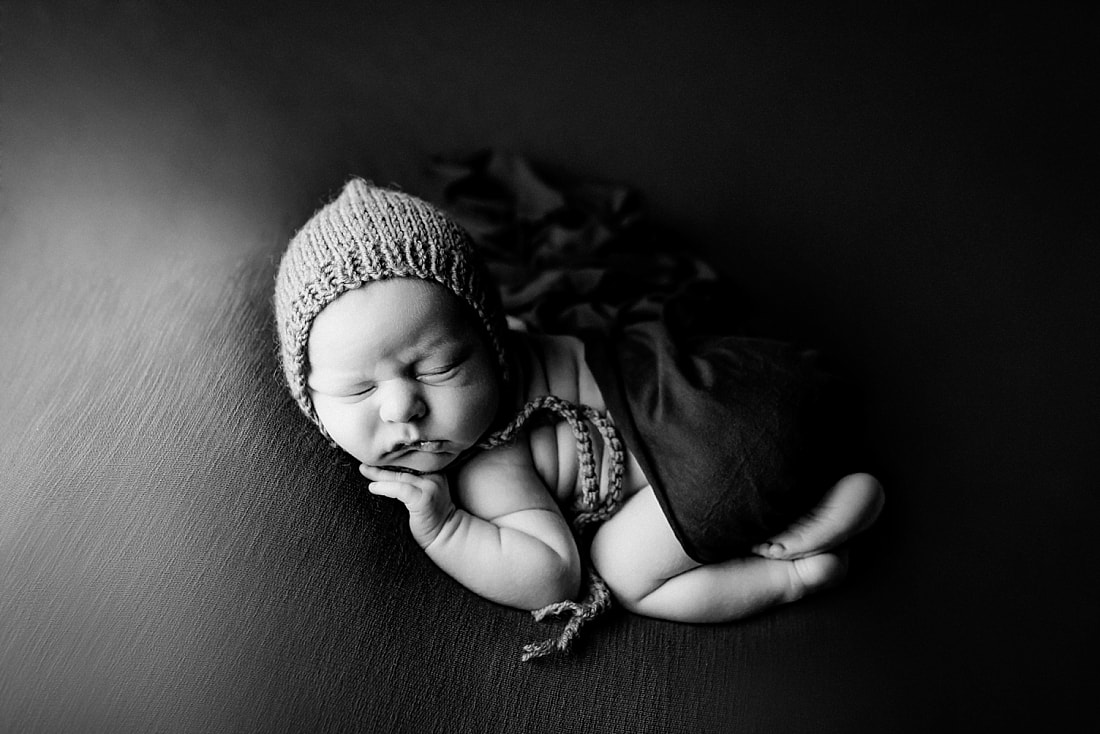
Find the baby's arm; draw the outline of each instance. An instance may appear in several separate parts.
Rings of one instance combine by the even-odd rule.
[[[457,486],[458,505],[452,500],[448,481],[443,474],[415,475],[364,466],[360,471],[371,480],[370,492],[401,500],[409,510],[410,529],[419,545],[440,568],[475,593],[500,604],[525,609],[536,609],[577,595],[580,578],[579,555],[569,527],[529,461],[522,458],[523,447],[506,447],[475,458],[463,470]]]

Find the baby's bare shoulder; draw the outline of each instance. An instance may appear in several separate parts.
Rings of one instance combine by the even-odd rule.
[[[571,402],[585,404],[600,410],[604,409],[604,401],[586,361],[584,344],[580,339],[567,335],[525,334],[532,357],[532,371],[527,387],[527,400],[549,394]]]

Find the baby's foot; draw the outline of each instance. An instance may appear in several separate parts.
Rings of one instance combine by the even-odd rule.
[[[847,574],[848,562],[847,552],[839,553],[824,553],[803,557],[790,562],[790,576],[795,599],[814,592],[824,590],[841,582]]]
[[[768,541],[754,547],[752,552],[767,558],[787,560],[793,560],[815,555],[835,547],[872,524],[882,509],[884,498],[881,486],[875,478],[867,474],[853,474],[845,477],[830,489],[818,505],[788,528]]]

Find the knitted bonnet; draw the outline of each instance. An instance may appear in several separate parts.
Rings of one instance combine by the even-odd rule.
[[[276,278],[274,304],[280,360],[291,393],[306,416],[326,435],[306,388],[308,373],[307,345],[312,322],[322,309],[342,294],[370,282],[399,277],[411,277],[442,284],[470,308],[499,364],[501,379],[508,379],[503,340],[507,327],[499,295],[465,231],[436,208],[415,196],[374,186],[360,178],[352,178],[334,200],[320,209],[293,237],[281,261]]]

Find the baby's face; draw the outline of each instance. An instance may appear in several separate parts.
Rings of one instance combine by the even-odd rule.
[[[408,277],[374,282],[345,293],[323,309],[313,322],[308,341],[309,372],[307,386],[319,418],[333,440],[365,465],[409,468],[423,472],[440,471],[476,442],[489,427],[498,409],[500,388],[496,360],[458,298],[438,284]]]

